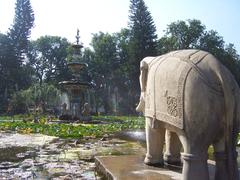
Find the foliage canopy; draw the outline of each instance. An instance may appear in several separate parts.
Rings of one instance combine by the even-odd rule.
[[[216,56],[234,75],[240,85],[240,58],[233,44],[225,44],[223,37],[220,36],[217,31],[207,29],[205,25],[200,21],[195,19],[190,19],[185,21],[181,20],[171,23],[167,27],[164,35],[158,39],[154,22],[152,16],[143,0],[130,0],[129,15],[129,23],[127,28],[122,29],[118,32],[112,34],[102,32],[94,33],[89,48],[85,48],[82,54],[82,61],[88,63],[88,71],[83,72],[82,78],[86,81],[91,82],[94,87],[92,91],[93,95],[94,108],[97,113],[100,108],[104,108],[105,112],[109,114],[136,114],[135,109],[140,93],[139,80],[139,64],[142,59],[147,56],[155,56],[163,54],[173,50],[195,48],[204,50],[209,52]],[[37,106],[41,101],[48,104],[56,101],[50,98],[55,97],[60,88],[57,83],[64,80],[70,80],[72,76],[67,67],[67,58],[71,51],[70,44],[65,38],[54,36],[43,36],[36,40],[30,42],[29,40],[34,23],[34,13],[29,0],[16,0],[15,15],[13,23],[7,34],[0,34],[0,107],[1,113],[7,112],[11,108],[15,113],[26,111],[27,107],[33,104]],[[50,95],[44,94],[50,91],[56,93]]]

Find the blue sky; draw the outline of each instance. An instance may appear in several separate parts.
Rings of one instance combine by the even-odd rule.
[[[86,47],[89,43],[92,37],[92,33],[96,33],[100,31],[112,33],[117,32],[122,28],[127,28],[129,11],[129,0],[33,0],[31,1],[35,16],[35,26],[32,32],[32,39],[36,39],[43,35],[55,35],[65,37],[74,43],[75,39],[76,29],[79,28],[80,32],[81,40]],[[157,29],[157,33],[160,38],[164,34],[163,30],[165,30],[168,24],[177,20],[198,19],[205,25],[208,30],[212,29],[217,31],[224,39],[226,43],[233,43],[240,54],[240,38],[239,34],[240,30],[240,0],[166,0],[145,0],[146,5],[151,13]],[[0,0],[0,32],[5,33],[12,23],[13,21],[15,0]]]

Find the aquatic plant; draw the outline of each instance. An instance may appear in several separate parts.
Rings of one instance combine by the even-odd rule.
[[[120,131],[125,130],[144,129],[144,119],[141,117],[135,117],[115,116],[100,116],[92,118],[102,119],[100,120],[107,123],[93,124],[87,124],[59,123],[49,123],[43,122],[44,118],[43,117],[41,123],[37,123],[26,121],[0,121],[0,130],[7,130],[16,131],[20,133],[39,133],[53,136],[57,136],[63,138],[79,138],[87,136],[92,137],[100,137],[106,134],[111,134]]]

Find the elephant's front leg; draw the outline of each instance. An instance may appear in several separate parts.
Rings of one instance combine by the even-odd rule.
[[[180,141],[176,133],[168,130],[166,130],[165,138],[166,148],[164,155],[164,160],[167,164],[180,165],[181,163],[181,158],[180,151],[182,146]]]
[[[153,118],[146,117],[146,137],[147,151],[144,163],[148,165],[154,165],[156,166],[163,165],[163,149],[165,132],[165,128],[160,125],[159,121],[155,120],[155,122],[154,122]],[[154,125],[158,124],[157,127],[154,127]]]

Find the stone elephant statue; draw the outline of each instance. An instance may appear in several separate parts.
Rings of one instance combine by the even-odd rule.
[[[207,52],[193,49],[176,51],[157,57],[148,57],[143,59],[140,66],[141,72],[140,76],[141,94],[139,103],[136,110],[143,112],[146,119],[146,133],[147,151],[144,163],[150,165],[162,165],[165,160],[169,163],[180,161],[180,156],[181,144],[183,148],[181,155],[183,165],[182,176],[184,180],[208,180],[209,178],[207,161],[208,157],[207,151],[209,146],[213,144],[216,164],[215,177],[216,180],[234,180],[239,179],[237,163],[236,143],[239,129],[240,97],[240,91],[237,83],[232,75],[214,56]],[[166,150],[163,157],[164,138],[166,138]]]

